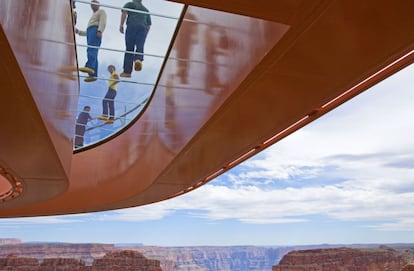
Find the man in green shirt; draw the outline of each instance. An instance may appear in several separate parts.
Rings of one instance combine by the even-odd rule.
[[[142,0],[134,0],[125,4],[122,10],[120,25],[120,32],[124,34],[124,26],[125,20],[127,27],[125,33],[126,52],[124,56],[123,72],[119,75],[122,77],[131,77],[132,67],[134,64],[134,70],[139,72],[142,68],[142,62],[144,58],[143,51],[144,53],[144,46],[147,35],[151,25],[151,18],[148,9],[142,4]]]

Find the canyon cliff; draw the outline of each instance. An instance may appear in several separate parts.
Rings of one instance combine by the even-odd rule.
[[[205,271],[229,271],[233,270],[242,271],[270,271],[273,265],[279,262],[282,256],[288,252],[289,248],[275,248],[248,246],[225,246],[221,247],[211,246],[189,247],[157,247],[141,246],[141,247],[132,248],[142,253],[148,258],[160,260],[163,271],[192,271],[196,270]]]
[[[71,258],[83,260],[87,264],[91,264],[94,259],[102,257],[107,253],[117,250],[113,244],[78,244],[56,243],[18,243],[16,244],[8,244],[0,246],[0,257],[6,257],[9,255],[13,255],[19,257],[33,258],[35,259],[42,260],[46,258]]]
[[[63,271],[69,270],[80,271],[98,271],[94,266],[100,266],[99,271],[106,270],[117,270],[115,269],[103,269],[108,264],[114,268],[116,260],[123,257],[122,251],[126,250],[130,251],[128,255],[136,255],[127,261],[138,262],[142,260],[142,256],[150,260],[156,260],[157,262],[148,263],[148,268],[160,267],[162,271],[262,271],[281,270],[289,271],[306,270],[326,270],[333,271],[338,269],[331,269],[343,262],[357,267],[360,269],[340,269],[345,270],[362,271],[382,270],[391,271],[384,269],[363,269],[366,264],[373,266],[383,263],[393,268],[398,265],[400,269],[391,269],[395,270],[414,271],[411,266],[403,267],[405,263],[414,263],[414,244],[397,244],[391,248],[377,245],[352,245],[353,251],[349,246],[340,248],[334,245],[326,245],[278,247],[238,246],[203,246],[181,247],[166,247],[135,245],[91,244],[51,243],[23,243],[18,240],[13,239],[13,244],[6,242],[0,246],[0,266],[14,265],[28,268],[14,269],[0,269],[1,270],[33,270],[46,271],[50,270]],[[329,268],[322,269],[317,266],[311,264],[312,269],[302,269],[308,268],[310,261],[316,261],[321,265]],[[38,264],[40,265],[39,269],[29,268]],[[295,267],[304,267],[301,269],[292,269]]]
[[[291,251],[283,257],[279,264],[273,267],[271,271],[302,271],[306,270],[319,271],[352,271],[356,270],[361,271],[399,271],[407,264],[407,260],[401,253],[396,250],[382,246],[376,249],[348,248],[344,247],[340,248]]]
[[[140,270],[144,271],[162,271],[159,260],[152,260],[148,259],[138,252],[134,251],[124,250],[126,251],[120,251],[108,253],[104,257],[100,259],[96,259],[93,263],[92,267],[92,271],[113,271],[117,270],[121,271],[136,271]]]
[[[13,245],[20,244],[21,242],[21,240],[16,238],[0,238],[0,245],[9,245],[7,244]]]
[[[86,265],[84,261],[78,259],[66,258],[47,258],[42,261],[32,258],[18,257],[11,255],[5,258],[0,258],[0,271],[61,271],[162,271],[159,261],[145,258],[141,253],[134,251],[118,251],[107,253],[104,257],[94,260],[91,266]]]
[[[247,271],[270,271],[273,265],[277,264],[283,255],[287,253],[291,248],[275,248],[248,246],[223,246],[217,247],[213,246],[187,247],[167,247],[145,246],[137,246],[119,247],[109,244],[76,244],[54,243],[23,243],[14,245],[4,245],[0,246],[0,257],[6,257],[11,254],[18,257],[30,258],[34,258],[41,261],[50,258],[70,258],[81,260],[87,265],[91,265],[95,259],[101,258],[108,253],[124,250],[132,250],[141,253],[147,258],[159,261],[163,271],[191,271],[195,270],[216,271],[228,270]]]

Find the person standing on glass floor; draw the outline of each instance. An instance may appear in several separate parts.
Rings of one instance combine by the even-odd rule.
[[[126,51],[124,57],[123,72],[119,75],[122,77],[131,77],[133,65],[135,71],[140,71],[142,68],[142,62],[144,59],[144,46],[147,35],[151,25],[151,18],[149,14],[149,10],[142,4],[142,0],[134,0],[124,5],[122,11],[119,31],[124,35],[124,25],[126,20],[125,42],[126,46]]]
[[[84,106],[83,110],[78,116],[77,121],[76,119],[75,136],[75,148],[79,148],[83,146],[84,142],[84,135],[86,130],[86,126],[88,122],[88,121],[93,120],[93,119],[90,114],[91,107],[89,106]]]
[[[108,67],[108,71],[110,74],[107,85],[108,85],[108,89],[106,94],[102,102],[103,110],[103,111],[102,115],[97,118],[103,121],[104,119],[106,124],[110,124],[114,123],[115,108],[114,104],[114,100],[116,96],[117,92],[117,85],[119,82],[119,77],[117,73],[116,74],[116,69],[114,65],[109,65]]]
[[[84,67],[79,68],[79,71],[85,72],[90,75],[83,80],[86,82],[92,82],[97,80],[98,72],[98,52],[101,45],[102,39],[102,34],[106,26],[107,16],[105,11],[100,8],[99,1],[95,0],[91,0],[91,8],[93,12],[88,23],[87,30],[83,31],[75,28],[75,33],[81,36],[86,36],[88,48],[87,49],[87,61]]]

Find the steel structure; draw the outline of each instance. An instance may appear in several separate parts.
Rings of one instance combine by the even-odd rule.
[[[184,0],[174,1],[185,4],[185,9],[152,97],[141,115],[117,135],[96,146],[74,153],[72,147],[79,87],[79,77],[74,70],[76,59],[70,2],[65,0],[1,0],[0,5],[0,47],[2,86],[0,104],[1,123],[0,144],[0,217],[13,217],[81,213],[144,205],[174,197],[193,190],[257,153],[411,63],[414,44],[414,2],[401,0],[392,1],[318,0],[220,0]]]

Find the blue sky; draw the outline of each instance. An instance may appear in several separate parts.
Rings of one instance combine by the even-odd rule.
[[[261,153],[192,192],[170,200],[146,206],[121,210],[78,215],[9,219],[0,219],[0,238],[19,238],[25,241],[50,241],[116,243],[139,243],[162,246],[221,245],[295,245],[328,243],[333,244],[414,242],[414,123],[411,118],[414,114],[413,101],[414,67],[408,67],[350,101],[277,143]]]

